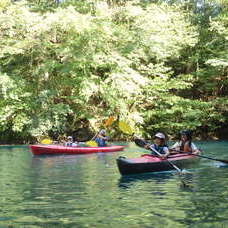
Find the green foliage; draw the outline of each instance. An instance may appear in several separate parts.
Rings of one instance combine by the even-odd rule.
[[[150,4],[141,7],[138,1],[129,1],[124,4],[102,1],[66,1],[56,5],[54,1],[35,1],[11,3],[5,0],[0,6],[0,94],[2,98],[0,102],[0,132],[4,132],[21,134],[26,138],[31,137],[38,138],[51,133],[62,134],[84,128],[97,130],[100,126],[102,121],[110,115],[129,120],[134,123],[147,135],[161,129],[171,135],[182,128],[190,128],[198,132],[203,131],[212,132],[227,121],[227,112],[225,99],[227,95],[227,55],[226,51],[227,39],[227,19],[223,17],[211,20],[206,30],[191,24],[192,13],[182,9],[182,5]]]

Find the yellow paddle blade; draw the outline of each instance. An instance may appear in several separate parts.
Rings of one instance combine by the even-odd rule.
[[[114,118],[115,117],[111,116],[105,121],[104,125],[105,127],[109,126],[113,123],[114,119]]]
[[[85,143],[87,145],[93,147],[97,147],[98,146],[96,142],[94,141],[89,141]]]
[[[46,138],[42,140],[39,142],[42,144],[52,144],[52,140],[48,138]]]
[[[132,134],[134,133],[130,126],[126,123],[123,121],[119,121],[119,125],[118,123],[119,127],[119,129],[123,132],[127,134],[133,135]]]

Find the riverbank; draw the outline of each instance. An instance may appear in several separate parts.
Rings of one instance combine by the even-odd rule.
[[[219,139],[216,137],[212,138],[203,139],[197,138],[193,141],[197,143],[198,142],[224,142],[228,141],[228,138]],[[7,144],[0,144],[0,148],[5,147],[20,147],[25,146],[25,147],[30,145],[33,144],[39,144],[37,141],[36,143],[32,143],[20,144],[14,144],[16,143],[9,144],[11,143]],[[111,143],[116,142],[114,143],[118,142],[122,142],[125,143],[134,142],[130,140],[114,140],[112,141],[108,141]],[[173,139],[171,139],[167,141],[168,143],[170,142],[174,142],[177,140]],[[146,139],[149,141],[151,141],[151,139]]]

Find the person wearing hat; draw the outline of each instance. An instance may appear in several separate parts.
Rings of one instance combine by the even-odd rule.
[[[151,150],[151,154],[157,156],[158,156],[158,154],[158,153],[160,154],[162,159],[166,159],[169,154],[170,154],[169,151],[168,147],[165,143],[165,138],[166,138],[164,134],[159,132],[154,135],[154,142],[153,144],[149,144],[145,145],[146,150],[147,149],[150,149]],[[159,152],[157,153],[155,152]]]
[[[95,139],[96,144],[97,142],[98,147],[103,147],[107,146],[106,140],[107,142],[108,138],[106,135],[106,131],[103,129],[101,130],[100,131],[96,136]]]
[[[179,141],[175,143],[175,144],[170,147],[170,150],[175,152],[176,150],[177,152],[192,153],[196,154],[200,153],[200,152],[196,146],[192,141],[192,132],[189,130],[181,130],[179,134]]]
[[[65,146],[68,146],[73,147],[77,146],[77,142],[75,142],[73,141],[73,137],[72,136],[68,136],[67,138],[67,142],[65,142]]]

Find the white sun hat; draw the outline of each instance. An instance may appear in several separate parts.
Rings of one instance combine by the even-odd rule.
[[[106,133],[106,132],[103,128],[101,131],[100,129],[100,134],[101,134],[105,135]]]
[[[162,133],[157,133],[156,132],[155,137],[162,139],[165,139],[165,135]]]

